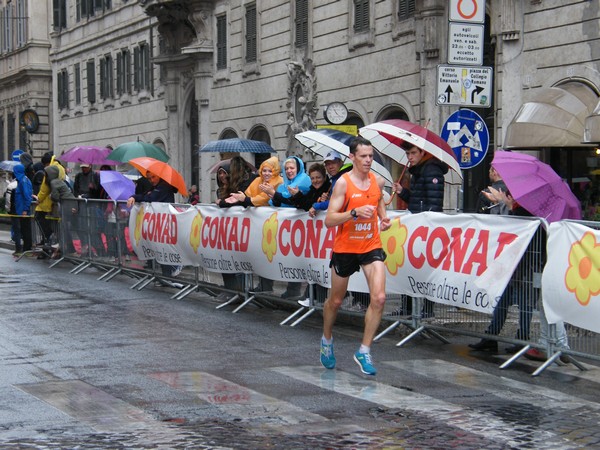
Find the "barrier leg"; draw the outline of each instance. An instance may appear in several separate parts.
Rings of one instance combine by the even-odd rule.
[[[240,297],[239,294],[237,294],[227,301],[217,306],[216,309],[220,309],[232,303],[238,299]]]
[[[531,348],[532,348],[531,345],[527,344],[499,367],[500,369],[504,369],[509,367],[512,363],[518,359],[523,355]]]
[[[306,313],[290,325],[292,327],[294,327],[308,317],[314,313],[317,309],[315,308],[310,308]]]
[[[382,332],[375,336],[374,341],[375,342],[376,342],[384,336],[398,327],[401,323],[400,321],[395,321],[389,326],[384,330]]]
[[[280,325],[284,325],[289,321],[294,318],[299,314],[306,309],[305,307],[301,307],[298,309],[281,322],[280,321]]]

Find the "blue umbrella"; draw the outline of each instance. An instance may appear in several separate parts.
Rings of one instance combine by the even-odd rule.
[[[309,130],[296,134],[295,137],[302,145],[306,147],[314,153],[324,158],[331,150],[335,150],[343,156],[348,158],[349,152],[349,145],[355,136],[351,134],[331,129],[318,129],[316,130]],[[393,183],[393,179],[389,171],[383,166],[383,162],[379,154],[375,152],[375,158],[370,169],[384,178],[389,183]]]
[[[238,138],[231,139],[226,139],[211,141],[201,147],[198,151],[202,153],[209,152],[219,152],[223,153],[232,152],[236,153],[239,152],[264,153],[274,153],[275,151],[270,145],[265,142]]]

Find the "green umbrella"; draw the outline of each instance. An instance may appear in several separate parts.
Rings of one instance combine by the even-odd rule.
[[[134,158],[143,157],[150,157],[165,162],[169,161],[169,156],[160,148],[158,146],[140,141],[134,141],[121,144],[114,149],[107,157],[106,159],[123,162],[124,163]]]

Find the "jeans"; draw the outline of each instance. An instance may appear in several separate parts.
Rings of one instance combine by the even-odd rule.
[[[533,295],[529,286],[515,280],[511,280],[507,286],[493,312],[492,319],[485,334],[499,335],[506,321],[509,307],[513,304],[519,305],[519,327],[517,333],[516,338],[522,340],[529,340],[530,334],[530,328],[533,310]]]

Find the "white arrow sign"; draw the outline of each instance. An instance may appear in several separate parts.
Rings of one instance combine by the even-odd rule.
[[[466,107],[470,106],[475,107],[490,107],[492,94],[492,77],[493,71],[491,67],[465,67],[445,65],[438,65],[437,70],[438,79],[437,88],[437,98],[436,103],[438,106],[455,105]]]

